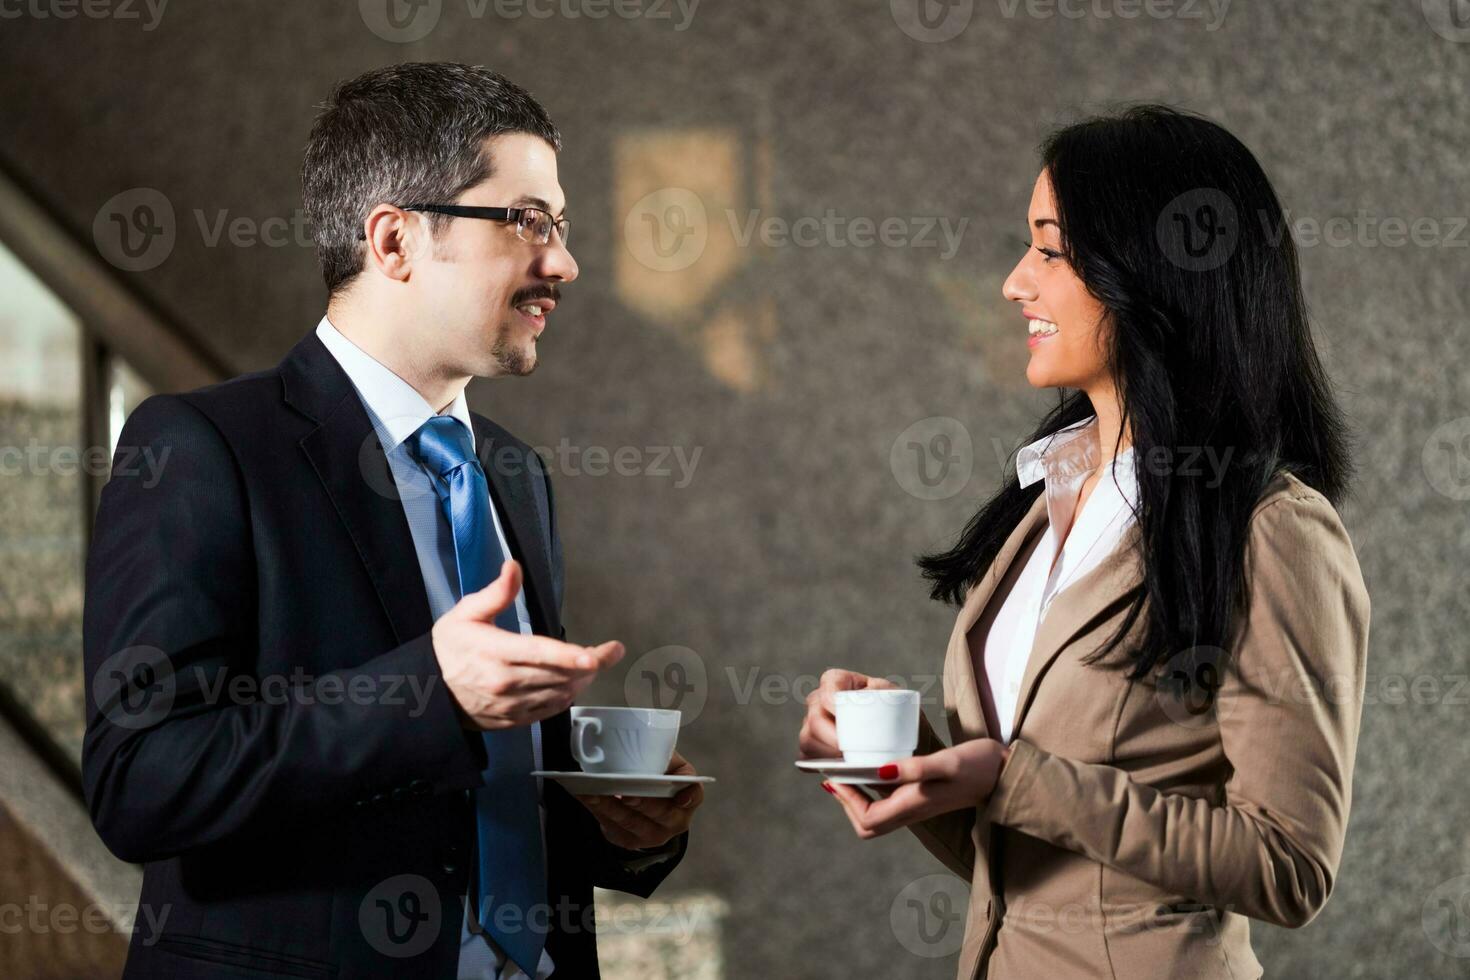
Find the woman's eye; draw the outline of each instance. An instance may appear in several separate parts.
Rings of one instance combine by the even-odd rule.
[[[1019,247],[1023,253],[1029,251],[1034,248],[1044,256],[1048,262],[1063,257],[1061,252],[1038,245],[1035,245],[1017,236],[1011,236],[1012,240]]]

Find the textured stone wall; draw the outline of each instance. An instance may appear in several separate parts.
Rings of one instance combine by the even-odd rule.
[[[1132,5],[1122,1],[930,3],[921,19],[912,0],[623,4],[433,1],[395,28],[376,3],[172,2],[160,16],[0,19],[0,155],[83,240],[97,242],[133,284],[239,371],[271,365],[318,320],[324,297],[311,250],[298,240],[298,162],[314,106],[336,80],[393,60],[449,59],[492,64],[543,99],[567,137],[561,163],[582,274],[552,318],[534,378],[474,386],[472,404],[553,453],[568,568],[568,622],[578,639],[622,638],[631,657],[593,690],[593,700],[684,696],[683,752],[719,780],[696,824],[697,843],[666,889],[714,893],[728,903],[722,955],[729,977],[950,976],[958,940],[939,866],[905,835],[859,843],[830,799],[791,766],[805,687],[829,664],[914,678],[937,676],[953,613],[927,601],[910,556],[948,541],[999,478],[1002,462],[1053,396],[1026,386],[1023,321],[1000,297],[1037,169],[1034,146],[1052,126],[1113,102],[1160,99],[1205,112],[1235,131],[1259,155],[1300,227],[1305,279],[1321,350],[1359,434],[1360,481],[1345,513],[1373,598],[1372,659],[1350,836],[1332,899],[1320,918],[1298,933],[1257,925],[1257,952],[1274,977],[1463,976],[1470,915],[1463,767],[1470,608],[1461,573],[1469,546],[1470,387],[1465,354],[1467,123],[1470,35],[1434,0],[1298,0]],[[173,239],[130,257],[107,239],[108,217],[165,202]],[[955,470],[918,473],[910,443],[957,458]],[[1384,219],[1422,228],[1407,243]],[[1341,235],[1310,241],[1333,218]]]

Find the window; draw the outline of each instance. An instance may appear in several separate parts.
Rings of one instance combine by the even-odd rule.
[[[123,419],[150,391],[139,376],[87,335],[77,314],[60,301],[11,251],[0,244],[0,294],[8,298],[0,313],[0,681],[7,693],[78,765],[85,722],[81,622],[85,548],[96,492],[107,477],[112,453]],[[105,435],[107,442],[86,436],[94,431]]]

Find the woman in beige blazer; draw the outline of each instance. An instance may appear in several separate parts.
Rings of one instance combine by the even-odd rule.
[[[1062,129],[1047,140],[1027,222],[1033,239],[1003,288],[1029,321],[1029,383],[1065,391],[1003,482],[949,551],[920,560],[935,597],[960,605],[944,663],[944,697],[951,747],[923,722],[917,754],[884,767],[875,798],[853,786],[826,784],[863,840],[907,826],[931,853],[971,885],[959,978],[1260,978],[1248,931],[1251,918],[1295,929],[1313,920],[1331,894],[1343,850],[1365,675],[1370,603],[1355,554],[1336,509],[1351,478],[1344,426],[1308,331],[1293,244],[1277,197],[1251,152],[1217,124],[1160,106],[1141,106]],[[811,698],[798,745],[804,758],[838,756],[831,697],[839,689],[892,686],[892,682],[834,668]]]

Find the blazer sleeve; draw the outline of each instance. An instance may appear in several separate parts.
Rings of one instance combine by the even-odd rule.
[[[203,413],[181,396],[150,397],[131,414],[120,436],[120,446],[151,452],[162,463],[159,477],[118,466],[103,491],[87,563],[83,621],[87,725],[82,754],[83,787],[91,819],[103,842],[124,861],[153,861],[242,835],[282,829],[368,801],[374,795],[420,794],[480,785],[480,764],[461,726],[427,634],[345,669],[308,679],[303,696],[236,698],[212,684],[257,672],[256,571],[245,485],[226,440]],[[426,697],[372,697],[372,691],[401,691],[414,684]]]
[[[643,898],[648,898],[682,860],[688,848],[689,831],[684,831],[659,847],[641,850],[623,848],[606,841],[595,821],[589,832],[593,839],[601,841],[599,852],[600,860],[594,861],[591,878],[594,885],[602,888],[620,891]]]
[[[992,821],[1080,854],[1166,890],[1277,925],[1294,928],[1310,923],[1329,898],[1343,850],[1365,679],[1370,602],[1351,543],[1334,508],[1320,495],[1272,500],[1255,512],[1247,542],[1246,566],[1252,579],[1232,664],[1221,679],[1216,716],[1223,750],[1231,767],[1222,803],[1158,791],[1113,766],[1074,762],[1017,739],[986,807]]]
[[[966,881],[970,881],[973,876],[975,853],[972,833],[975,823],[975,809],[967,807],[962,809],[941,814],[908,826],[927,850],[949,869]],[[916,754],[924,755],[939,751],[947,747],[935,732],[925,716],[921,712],[919,740]]]

